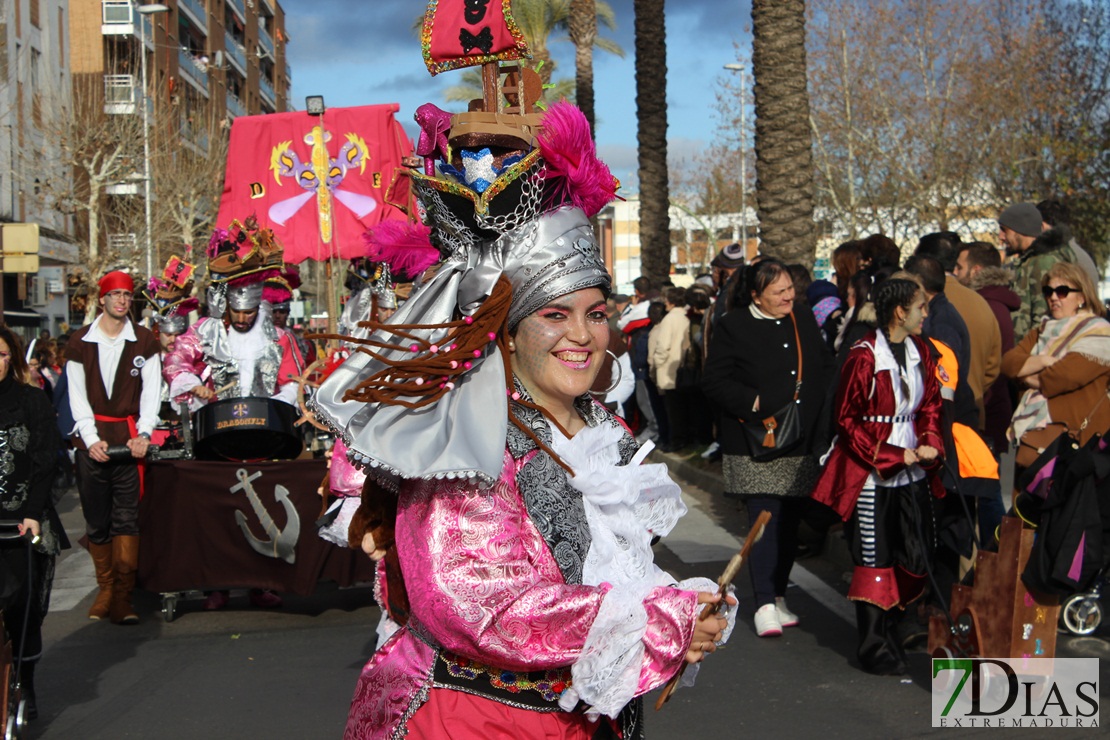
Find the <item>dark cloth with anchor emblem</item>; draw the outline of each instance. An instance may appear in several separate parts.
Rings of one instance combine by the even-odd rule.
[[[320,580],[333,581],[342,586],[373,582],[375,564],[360,551],[337,548],[317,536],[313,523],[321,515],[321,500],[317,490],[328,472],[325,460],[301,460],[244,464],[225,462],[157,461],[148,468],[148,489],[140,504],[139,521],[144,534],[140,544],[139,583],[146,590],[163,593],[212,588],[260,588],[311,596]],[[253,478],[248,486],[241,486],[237,473],[241,469]],[[272,519],[273,529],[266,528],[265,518]],[[265,516],[260,517],[256,504],[264,509]],[[278,485],[288,493],[281,499]]]

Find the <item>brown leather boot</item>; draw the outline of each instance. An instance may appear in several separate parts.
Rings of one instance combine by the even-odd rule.
[[[109,616],[112,593],[113,574],[112,559],[112,543],[97,544],[89,542],[88,549],[94,563],[95,575],[99,589],[96,597],[88,613],[88,617],[93,620],[102,620]]]
[[[111,596],[110,617],[113,624],[136,624],[140,621],[132,605],[132,592],[136,581],[138,553],[139,536],[114,536],[112,546],[114,577]]]

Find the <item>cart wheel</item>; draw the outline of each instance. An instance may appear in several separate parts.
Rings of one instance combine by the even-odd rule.
[[[10,710],[5,730],[5,740],[20,740],[24,735],[26,728],[25,706],[25,701],[20,699],[16,705]]]
[[[163,597],[163,603],[162,610],[165,622],[169,623],[173,621],[175,617],[175,610],[178,597],[176,594],[165,594]]]
[[[1098,600],[1086,593],[1078,593],[1068,597],[1061,608],[1060,617],[1064,627],[1071,633],[1075,635],[1089,635],[1097,630],[1101,622],[1101,605]]]

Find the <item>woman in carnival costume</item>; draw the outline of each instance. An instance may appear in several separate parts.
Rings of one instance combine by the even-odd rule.
[[[706,578],[680,583],[653,564],[652,540],[668,533],[686,509],[664,466],[642,464],[652,444],[640,448],[624,426],[589,394],[609,338],[604,304],[611,285],[588,219],[612,198],[618,183],[596,156],[584,115],[568,103],[552,105],[518,148],[452,145],[434,170],[410,176],[428,226],[387,222],[373,231],[377,244],[430,240],[444,256],[387,324],[369,324],[369,335],[321,387],[312,404],[319,420],[331,427],[368,477],[348,540],[380,558],[380,599],[400,626],[363,668],[345,731],[348,738],[641,737],[643,694],[668,682],[685,663],[698,664],[729,632],[732,624],[719,617],[698,620],[702,604],[717,602],[716,584]],[[417,116],[428,133],[450,115],[425,105]]]
[[[935,547],[932,496],[942,497],[945,493],[939,477],[943,444],[941,432],[941,394],[935,350],[920,336],[927,311],[924,289],[914,280],[891,278],[878,285],[873,294],[878,327],[852,346],[842,372],[835,403],[837,433],[812,497],[834,509],[848,525],[849,544],[855,566],[847,598],[855,602],[859,640],[857,654],[863,670],[880,675],[903,675],[906,671],[906,654],[894,630],[893,616],[923,594],[928,569]]]

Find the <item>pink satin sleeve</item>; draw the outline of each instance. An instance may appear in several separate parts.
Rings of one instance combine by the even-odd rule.
[[[200,378],[205,368],[204,355],[200,340],[195,332],[195,327],[202,321],[211,320],[206,318],[200,321],[177,338],[173,351],[166,355],[163,362],[163,377],[167,384],[172,386],[174,379],[184,373],[190,373]],[[172,400],[179,402],[189,399],[189,394],[185,392]]]
[[[413,616],[436,641],[454,653],[500,667],[523,671],[570,666],[578,656],[607,588],[566,584],[545,543],[528,517],[513,480],[514,460],[506,453],[506,465],[500,480],[486,492],[455,481],[413,481],[403,489],[397,517],[396,542]]]
[[[334,444],[329,471],[329,487],[334,494],[340,497],[360,496],[367,475],[353,465],[348,461],[346,445],[340,437]]]
[[[656,587],[644,602],[648,618],[647,630],[643,639],[645,654],[636,695],[641,695],[661,686],[677,673],[684,661],[692,640],[698,609],[698,593],[666,587]]]

